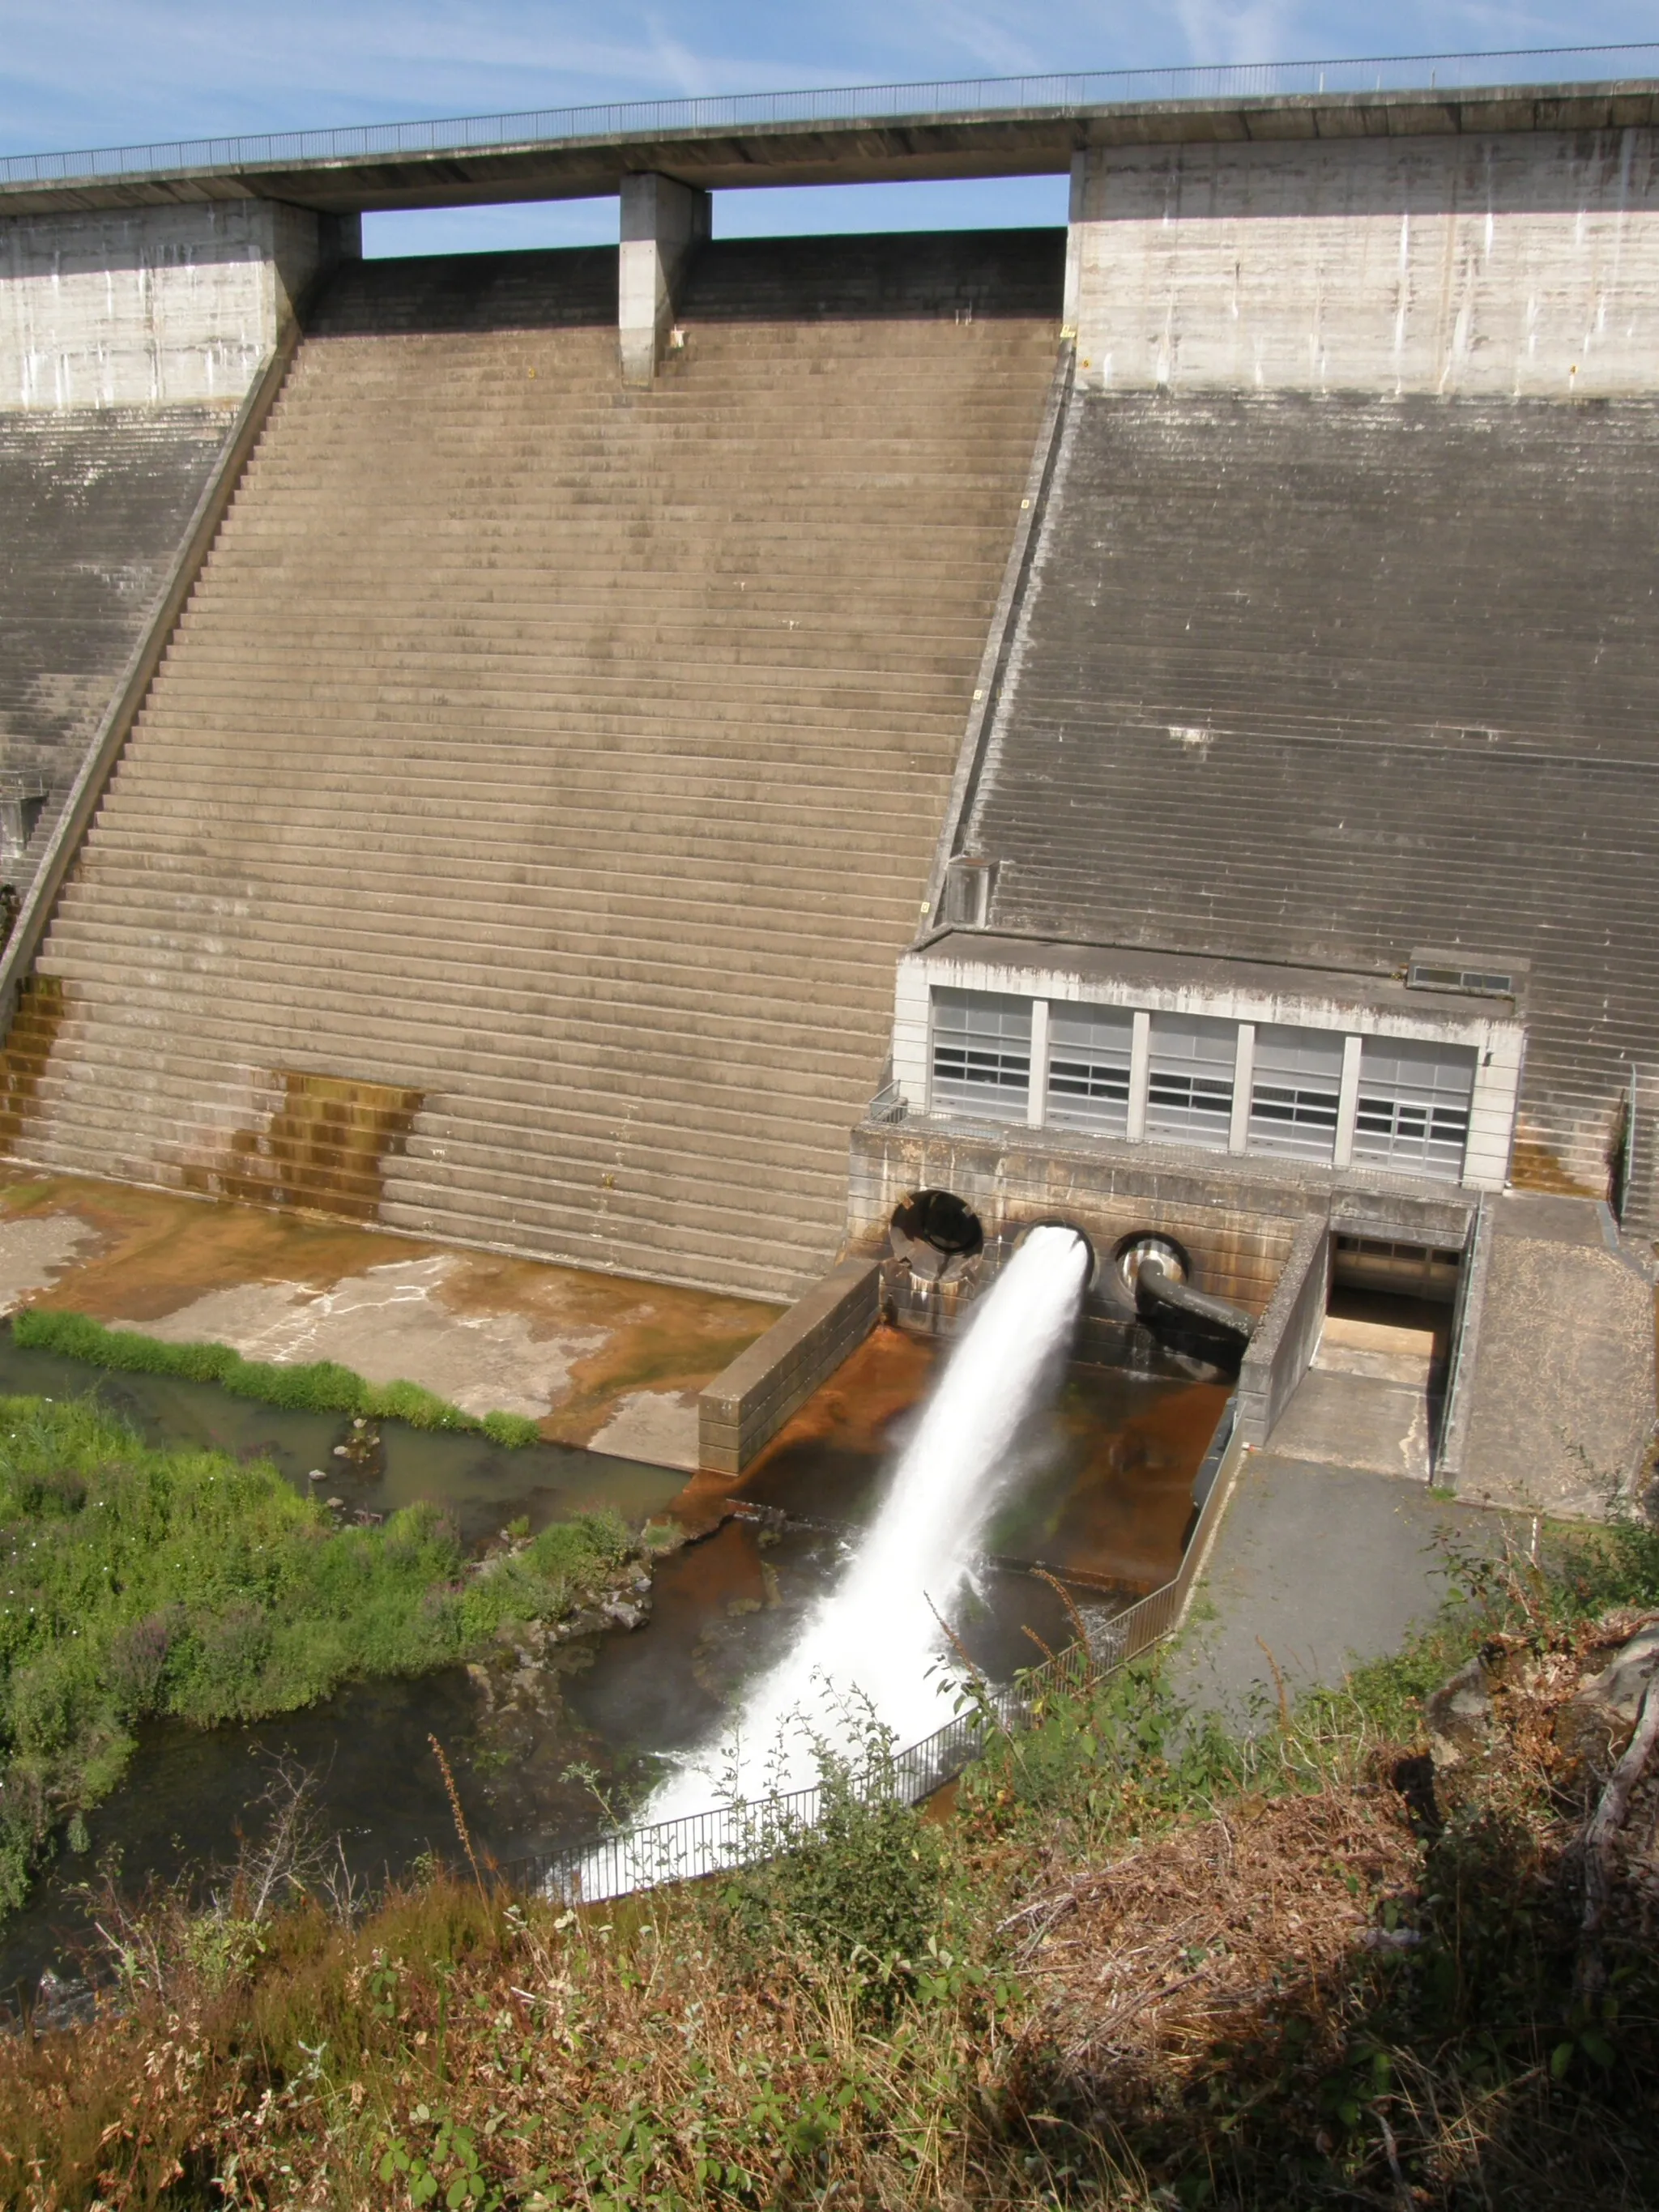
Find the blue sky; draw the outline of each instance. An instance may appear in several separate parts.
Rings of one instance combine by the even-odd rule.
[[[1190,0],[1150,7],[1130,0],[613,0],[603,9],[575,0],[0,0],[0,152],[65,149],[187,137],[514,110],[631,98],[1040,71],[1659,40],[1659,0],[1538,0],[1532,6],[1473,0],[1409,0],[1387,7],[1338,0]],[[1063,184],[1044,178],[1006,183],[721,194],[715,206],[719,234],[1064,220]],[[614,240],[616,204],[612,200],[373,218],[365,244],[374,252]]]

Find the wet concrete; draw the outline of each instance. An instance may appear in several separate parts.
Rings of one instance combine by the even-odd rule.
[[[746,1301],[422,1243],[293,1212],[13,1170],[0,1171],[0,1310],[36,1300],[175,1340],[209,1340],[230,1344],[248,1358],[282,1361],[331,1358],[377,1382],[413,1378],[473,1412],[511,1411],[539,1419],[546,1438],[690,1470],[696,1466],[696,1393],[776,1318],[775,1309]]]

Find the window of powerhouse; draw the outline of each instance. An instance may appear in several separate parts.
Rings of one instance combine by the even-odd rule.
[[[1048,1008],[1044,1064],[1036,1069],[1041,1113],[1032,1115],[1034,1001],[1019,996],[938,988],[933,991],[929,1100],[933,1109],[1125,1137],[1133,1134],[1222,1152],[1240,1151],[1332,1164],[1337,1152],[1347,1037],[1341,1032],[1162,1012],[1149,1015],[1144,1068],[1135,1068],[1133,1010],[1057,1001]],[[1449,1041],[1361,1037],[1351,1139],[1352,1160],[1455,1183],[1463,1173],[1478,1058],[1474,1048]]]

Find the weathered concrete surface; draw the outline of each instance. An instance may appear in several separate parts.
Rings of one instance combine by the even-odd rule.
[[[611,1417],[587,1439],[590,1449],[695,1473],[699,1466],[699,1393],[695,1389],[632,1392],[619,1399]]]
[[[1193,1621],[1174,1658],[1178,1692],[1238,1725],[1271,1715],[1276,1703],[1275,1665],[1287,1692],[1340,1683],[1352,1663],[1395,1651],[1413,1624],[1429,1622],[1449,1594],[1442,1534],[1465,1547],[1498,1546],[1503,1534],[1500,1516],[1438,1498],[1425,1487],[1353,1468],[1283,1459],[1270,1452],[1251,1453],[1244,1463],[1196,1601]]]
[[[69,1214],[0,1219],[0,1313],[8,1313],[29,1302],[33,1294],[56,1283],[77,1259],[102,1241],[92,1225]]]
[[[1328,1223],[1312,1218],[1299,1224],[1282,1273],[1243,1356],[1237,1379],[1237,1424],[1241,1438],[1250,1444],[1265,1444],[1301,1384],[1319,1346],[1328,1294],[1334,1243]]]
[[[1442,1327],[1406,1326],[1340,1313],[1322,1313],[1319,1341],[1310,1367],[1267,1440],[1270,1450],[1279,1458],[1304,1460],[1425,1481],[1431,1479],[1451,1310],[1447,1307]],[[1377,1299],[1375,1312],[1389,1312],[1391,1301]]]
[[[703,1391],[699,1406],[698,1464],[708,1472],[736,1477],[869,1334],[878,1317],[880,1265],[875,1261],[854,1257],[842,1261]]]
[[[0,509],[5,537],[0,569],[0,771],[36,782],[45,802],[32,835],[18,842],[0,831],[0,871],[26,897],[43,851],[135,647],[150,620],[236,416],[230,405],[18,410],[0,404]]]
[[[241,202],[0,218],[0,409],[59,409],[200,403],[242,398],[293,313],[295,301],[324,262],[360,250],[360,226],[270,202]]]
[[[687,1469],[696,1464],[696,1393],[772,1321],[775,1310],[741,1301],[430,1244],[291,1214],[67,1177],[33,1178],[0,1170],[0,1307],[33,1298],[175,1341],[205,1339],[233,1345],[247,1357],[282,1362],[331,1358],[378,1381],[410,1377],[474,1412],[515,1411],[539,1419],[550,1439]]]
[[[1346,1372],[1327,1372],[1316,1364],[1306,1375],[1267,1441],[1275,1455],[1288,1460],[1311,1462],[1426,1482],[1431,1472],[1428,1396],[1422,1387]]]
[[[1460,1493],[1485,1503],[1556,1515],[1600,1516],[1633,1484],[1645,1456],[1655,1422],[1655,1311],[1651,1277],[1619,1238],[1606,1208],[1589,1200],[1512,1193],[1494,1204],[1492,1247],[1475,1357],[1468,1439],[1459,1482]]]
[[[914,1114],[896,1123],[864,1121],[851,1133],[848,1194],[848,1239],[862,1250],[884,1250],[891,1212],[906,1194],[925,1188],[949,1188],[979,1213],[988,1232],[1057,1216],[1082,1226],[1102,1253],[1127,1234],[1149,1230],[1176,1238],[1193,1259],[1194,1287],[1261,1314],[1278,1285],[1299,1224],[1314,1218],[1343,1232],[1460,1248],[1467,1232],[1472,1203],[1449,1188],[1443,1198],[1429,1196],[1423,1182],[1357,1170],[1340,1172],[1291,1161],[1200,1152],[1168,1142],[1129,1143],[1053,1128],[993,1126]]]
[[[623,179],[620,196],[620,247],[618,273],[619,351],[623,382],[641,386],[652,382],[674,320],[676,286],[690,253],[711,234],[712,205],[711,195],[657,174],[640,174]]]
[[[1659,155],[1651,128],[1504,136],[1115,147],[1080,155],[1073,169],[1072,277],[1079,379],[1092,388],[1543,395],[1565,398],[1649,393],[1659,387]]]
[[[521,1313],[456,1314],[440,1303],[442,1285],[466,1266],[460,1255],[441,1254],[425,1258],[387,1260],[322,1289],[291,1283],[247,1284],[209,1293],[170,1314],[142,1323],[145,1334],[174,1343],[204,1341],[228,1344],[249,1358],[289,1364],[328,1360],[350,1368],[374,1383],[413,1378],[476,1415],[498,1410],[542,1419],[568,1393],[574,1364],[605,1342],[605,1332],[588,1328],[538,1336]]]

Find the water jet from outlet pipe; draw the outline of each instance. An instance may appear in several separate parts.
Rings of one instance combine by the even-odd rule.
[[[792,1650],[748,1691],[733,1729],[656,1792],[641,1818],[652,1823],[706,1809],[732,1788],[744,1799],[808,1786],[817,1778],[814,1737],[846,1753],[859,1748],[859,1727],[848,1696],[860,1696],[902,1747],[924,1738],[954,1717],[953,1692],[935,1665],[947,1647],[939,1621],[950,1620],[987,1527],[1012,1475],[1014,1439],[1029,1414],[1058,1385],[1088,1279],[1091,1258],[1086,1242],[1069,1227],[1035,1227],[975,1309],[897,1469],[886,1499],[838,1585],[811,1614]]]

